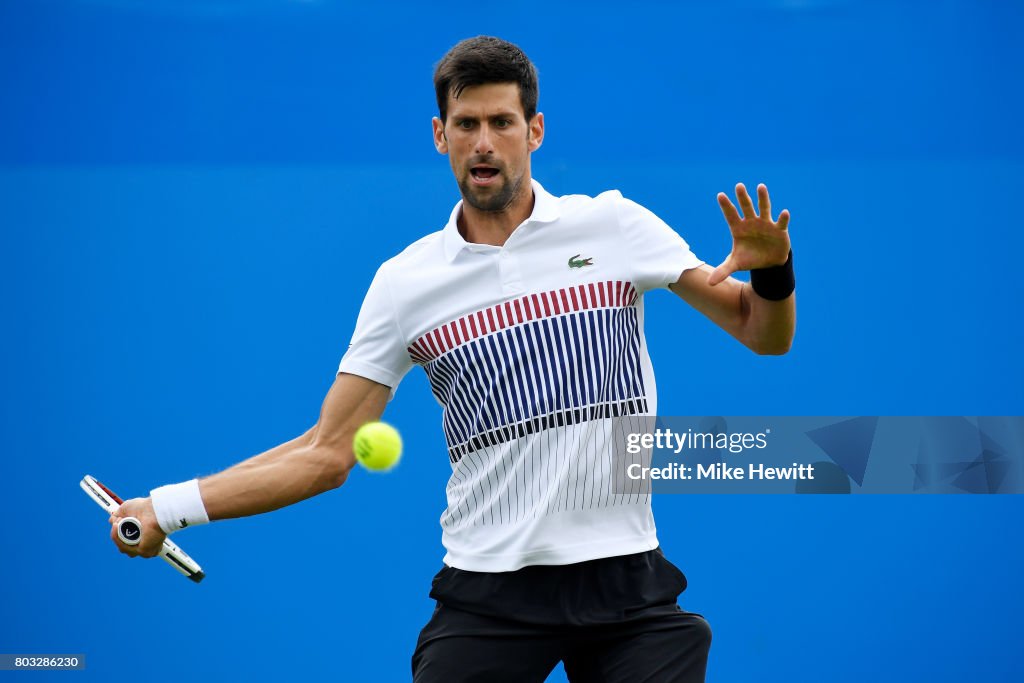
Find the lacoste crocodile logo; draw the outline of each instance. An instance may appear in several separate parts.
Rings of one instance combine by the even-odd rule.
[[[569,268],[581,268],[585,266],[589,266],[593,265],[593,257],[586,258],[584,259],[580,259],[580,253],[574,256],[569,258],[568,263]]]

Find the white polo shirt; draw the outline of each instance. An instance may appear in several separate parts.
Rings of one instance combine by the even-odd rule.
[[[501,572],[532,565],[566,564],[645,551],[658,547],[649,494],[614,493],[610,440],[613,416],[656,414],[656,387],[643,333],[642,293],[674,283],[685,270],[701,265],[684,240],[652,213],[613,190],[596,196],[551,196],[534,180],[535,205],[532,214],[501,247],[466,242],[456,226],[462,203],[457,203],[445,228],[418,240],[379,268],[363,303],[350,346],[338,369],[396,388],[414,364],[423,368],[440,406],[452,475],[447,485],[448,506],[441,517],[446,564],[463,570]]]

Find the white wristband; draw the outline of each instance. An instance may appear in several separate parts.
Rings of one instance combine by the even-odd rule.
[[[163,486],[151,491],[151,498],[155,514],[160,527],[167,535],[189,526],[193,526],[210,523],[200,492],[198,478],[189,481],[177,484]]]

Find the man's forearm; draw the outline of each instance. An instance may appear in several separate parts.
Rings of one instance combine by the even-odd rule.
[[[203,507],[210,520],[227,519],[269,512],[338,487],[344,482],[356,461],[352,449],[352,437],[361,425],[379,419],[390,395],[390,387],[355,375],[339,372],[322,406],[319,420],[314,427],[299,437],[200,481],[199,488]]]
[[[211,520],[235,518],[268,512],[300,501],[339,486],[343,483],[351,467],[349,459],[335,447],[317,441],[313,429],[306,434],[235,465],[217,474],[201,479],[199,485],[206,511]]]
[[[785,354],[789,349],[795,332],[795,293],[780,301],[767,300],[756,294],[751,285],[730,277],[714,287],[707,284],[710,268],[706,265],[683,272],[678,281],[670,286],[671,290],[747,347],[760,354]]]
[[[744,323],[742,336],[744,344],[757,353],[771,355],[779,355],[787,353],[791,346],[795,331],[796,312],[795,299],[795,292],[782,301],[771,301],[757,295],[749,283],[744,283],[741,292],[741,307],[743,311]]]

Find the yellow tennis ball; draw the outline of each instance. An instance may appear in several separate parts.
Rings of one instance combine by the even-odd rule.
[[[365,424],[358,429],[353,438],[353,450],[356,458],[363,466],[372,471],[386,471],[392,469],[400,460],[402,449],[402,440],[398,431],[389,424],[378,421]]]

